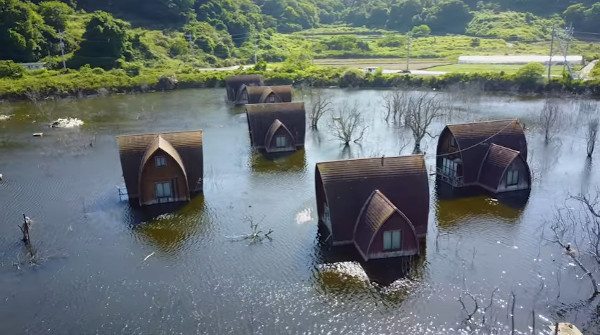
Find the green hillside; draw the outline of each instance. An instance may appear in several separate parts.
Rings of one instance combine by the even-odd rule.
[[[0,78],[7,89],[33,87],[31,83],[49,78],[62,75],[70,78],[81,68],[87,73],[93,68],[95,76],[105,72],[123,81],[123,74],[136,82],[157,82],[161,76],[197,73],[205,68],[223,67],[254,63],[255,56],[271,64],[281,63],[281,71],[290,71],[315,58],[357,59],[404,58],[410,38],[411,58],[431,59],[440,64],[452,63],[461,54],[547,54],[552,26],[562,29],[570,23],[574,24],[576,40],[571,44],[571,52],[581,54],[590,59],[600,57],[600,45],[596,41],[600,35],[600,2],[557,0],[504,0],[486,1],[464,0],[250,0],[227,0],[79,0],[45,1],[0,0]],[[13,63],[45,61],[47,70],[27,71]],[[15,86],[8,81],[30,76]],[[63,52],[67,70],[63,70]]]

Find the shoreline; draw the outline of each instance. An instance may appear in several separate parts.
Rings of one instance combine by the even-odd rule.
[[[53,99],[76,99],[110,95],[156,92],[193,88],[214,88],[225,87],[225,78],[232,75],[247,74],[260,74],[264,76],[266,85],[284,85],[305,86],[319,88],[333,87],[344,88],[388,88],[399,87],[409,89],[427,88],[435,90],[458,89],[475,89],[482,92],[502,93],[539,96],[554,95],[582,95],[594,98],[600,98],[600,80],[572,80],[563,78],[547,80],[531,80],[501,73],[451,73],[436,77],[403,74],[367,73],[359,69],[354,69],[327,67],[312,67],[305,70],[298,69],[290,71],[277,70],[263,71],[244,70],[222,71],[200,71],[192,73],[178,73],[148,74],[131,77],[119,72],[108,72],[104,73],[72,71],[51,76],[39,76],[32,75],[17,79],[0,79],[0,102],[34,101]]]

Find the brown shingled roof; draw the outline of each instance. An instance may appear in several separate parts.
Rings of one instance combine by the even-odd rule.
[[[225,81],[227,92],[227,96],[229,101],[237,101],[240,93],[244,85],[249,86],[264,86],[264,81],[262,75],[239,75],[227,77]]]
[[[252,104],[265,103],[268,96],[272,93],[276,95],[277,102],[291,102],[292,100],[293,89],[291,85],[284,85],[280,86],[248,86],[244,88],[247,90],[248,98],[248,104]]]
[[[305,136],[305,122],[306,116],[303,102],[297,102],[293,103],[283,103],[255,104],[246,106],[247,116],[252,145],[257,148],[264,148],[266,143],[267,135],[275,120],[279,120],[291,134],[294,138],[296,147],[303,147]]]
[[[450,131],[457,141],[462,158],[464,183],[467,184],[473,183],[478,181],[478,175],[482,162],[492,143],[497,144],[518,151],[526,162],[527,156],[527,143],[523,129],[518,120],[513,119],[511,120],[499,120],[447,125],[442,132],[441,140],[444,137],[443,132]]]
[[[332,235],[334,244],[347,243],[353,239],[354,226],[359,216],[361,209],[374,190],[378,190],[386,196],[413,224],[419,237],[425,237],[427,230],[429,207],[429,193],[428,178],[423,155],[412,155],[408,156],[346,160],[317,163],[315,173],[315,179],[317,191],[317,206],[320,217],[324,211],[323,204],[326,200],[329,206],[332,226]],[[321,199],[323,193],[326,199]]]
[[[360,214],[355,226],[354,237],[354,241],[355,245],[365,260],[369,259],[371,254],[380,250],[372,250],[371,246],[375,243],[377,245],[379,241],[373,241],[378,232],[392,217],[403,222],[404,226],[408,226],[410,231],[404,231],[404,234],[412,235],[414,240],[414,244],[408,254],[415,255],[419,252],[415,229],[410,221],[385,195],[378,190],[375,190],[368,199],[361,210]]]
[[[515,159],[522,159],[518,151],[495,144],[491,144],[487,154],[481,165],[478,179],[480,184],[491,190],[497,190],[501,182],[507,168],[512,164]]]
[[[183,165],[188,181],[188,190],[193,193],[202,191],[203,164],[202,147],[202,131],[197,131],[192,131],[150,134],[144,134],[126,135],[118,136],[117,139],[124,180],[130,199],[134,199],[139,197],[139,179],[140,169],[143,165],[144,159],[159,148],[168,153],[181,165]],[[171,151],[175,150],[176,154]]]

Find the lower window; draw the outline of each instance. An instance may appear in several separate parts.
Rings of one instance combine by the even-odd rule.
[[[276,147],[281,148],[286,147],[287,145],[287,138],[284,136],[277,136],[276,139]]]
[[[507,172],[507,176],[506,185],[509,186],[517,185],[519,181],[519,175],[518,170],[510,170]]]
[[[400,249],[401,247],[401,230],[394,230],[392,231],[385,231],[383,235],[384,243],[384,250],[391,250]]]
[[[171,187],[171,182],[161,182],[159,183],[155,183],[156,200],[157,198],[158,202],[165,202],[169,201],[172,196]]]

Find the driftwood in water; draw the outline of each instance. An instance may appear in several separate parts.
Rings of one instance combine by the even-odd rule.
[[[23,224],[22,226],[18,226],[22,232],[23,236],[23,239],[22,237],[23,242],[28,243],[30,240],[29,230],[32,223],[32,220],[24,214],[23,215]]]

